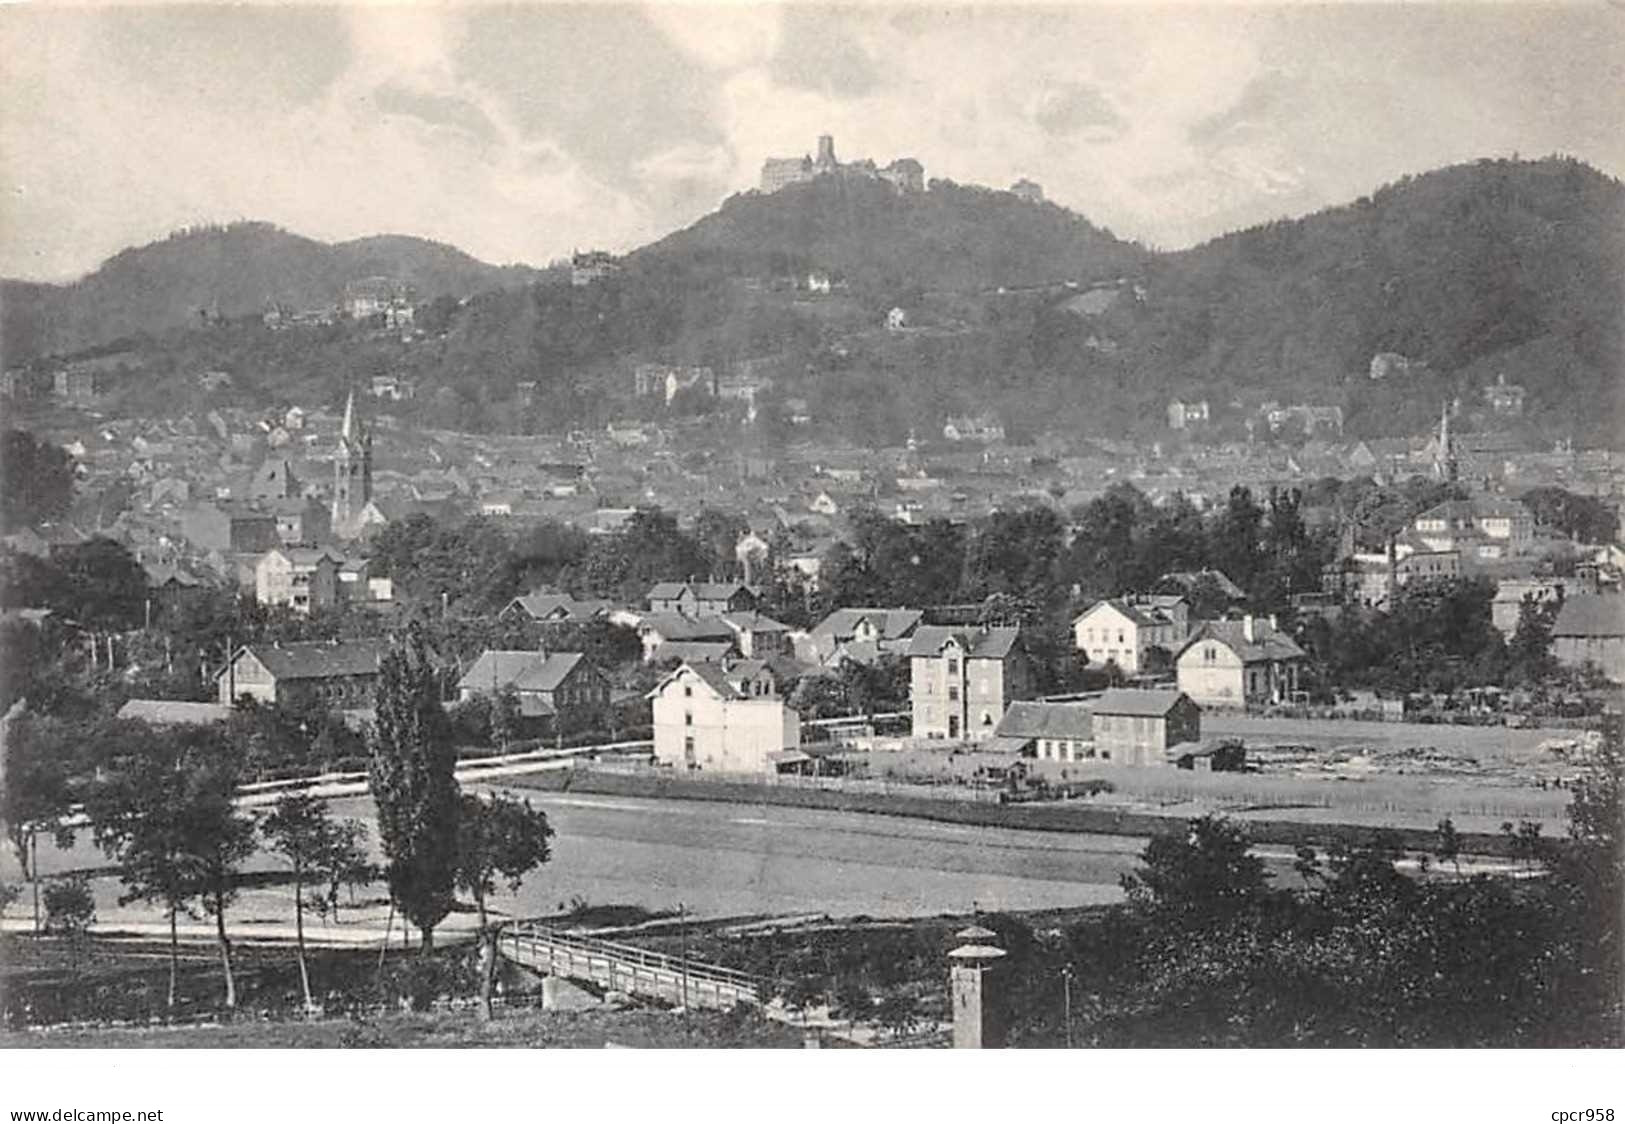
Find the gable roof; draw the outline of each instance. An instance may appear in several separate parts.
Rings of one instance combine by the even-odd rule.
[[[118,710],[117,717],[121,719],[136,719],[155,725],[206,725],[225,720],[232,712],[232,707],[218,703],[149,699],[130,699]]]
[[[1098,714],[1115,716],[1164,717],[1182,700],[1188,699],[1182,691],[1173,690],[1113,688],[1105,691],[1093,704],[1093,711]]]
[[[520,693],[554,691],[583,659],[582,653],[564,652],[550,654],[537,651],[513,650],[487,650],[480,655],[458,682],[459,689],[476,691],[511,687]]]
[[[957,640],[966,651],[968,658],[1004,659],[1015,648],[1021,630],[1016,627],[996,627],[981,631],[943,626],[921,626],[914,633],[908,654],[912,656],[935,657],[950,639]]]
[[[680,640],[714,640],[732,642],[736,631],[721,616],[703,617],[691,617],[675,612],[661,612],[644,615],[638,626],[639,632],[654,632],[667,641]]]
[[[1228,646],[1244,663],[1289,659],[1304,659],[1308,656],[1290,637],[1263,624],[1263,633],[1255,631],[1255,640],[1246,640],[1244,621],[1234,620],[1201,622],[1179,653],[1180,657],[1200,641],[1210,639]]]
[[[734,652],[734,644],[730,641],[694,640],[667,640],[656,648],[654,658],[661,662],[674,658],[680,659],[694,665],[719,663]]]
[[[853,635],[861,621],[868,621],[879,632],[882,640],[896,641],[908,638],[923,618],[923,612],[917,609],[843,608],[834,611],[811,630],[810,635],[819,638],[845,639]]]
[[[725,700],[761,699],[743,691],[741,686],[745,680],[755,678],[764,672],[773,675],[770,665],[762,661],[740,660],[729,663],[718,661],[685,662],[666,675],[645,697],[652,698],[660,694],[670,683],[688,673],[701,680],[719,697]]]
[[[723,614],[721,619],[737,632],[768,633],[781,633],[791,631],[790,626],[784,624],[753,610],[754,611]]]
[[[1091,706],[1086,703],[1069,702],[1016,701],[1011,703],[995,729],[994,736],[1000,738],[1016,738],[1027,740],[1039,738],[1093,739],[1093,722]]]
[[[1163,575],[1158,584],[1171,583],[1178,585],[1187,593],[1192,592],[1197,584],[1204,578],[1212,579],[1227,597],[1236,600],[1244,600],[1247,594],[1221,571],[1216,569],[1205,569],[1197,571],[1173,571]]]
[[[697,600],[730,600],[741,591],[754,597],[754,592],[742,582],[708,582],[658,582],[651,589],[648,595],[650,600],[674,600],[680,598],[685,590],[690,591]]]
[[[1553,638],[1625,638],[1625,597],[1602,594],[1576,594],[1565,598],[1555,620],[1552,631]]]
[[[604,600],[593,599],[579,600],[569,594],[544,591],[535,591],[514,598],[503,612],[517,606],[534,620],[544,620],[550,618],[573,620],[589,619],[607,610],[610,603]]]
[[[377,674],[385,646],[384,642],[372,640],[316,641],[247,645],[239,650],[238,656],[246,652],[253,655],[277,680],[323,679]],[[224,667],[215,678],[228,674]]]

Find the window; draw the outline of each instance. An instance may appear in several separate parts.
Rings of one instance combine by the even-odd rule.
[[[959,697],[959,690],[957,684],[950,683],[948,687],[948,697],[950,701],[957,701]]]
[[[950,657],[947,662],[947,670],[949,675],[957,675],[959,671],[959,662],[956,658]]]
[[[693,698],[693,689],[691,684],[684,684],[684,698]]]
[[[693,725],[693,717],[692,713],[685,713],[684,718],[685,726],[692,727]]]

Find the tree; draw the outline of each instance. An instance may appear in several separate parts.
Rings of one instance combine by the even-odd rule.
[[[327,801],[308,793],[289,793],[279,798],[272,811],[260,821],[261,831],[271,850],[287,859],[292,865],[294,879],[297,959],[304,1002],[307,1012],[314,1009],[309,979],[303,923],[305,885],[329,848],[334,826],[329,818]]]
[[[72,458],[58,445],[40,441],[27,431],[9,428],[0,439],[0,526],[7,532],[64,515],[72,503],[74,472]]]
[[[1436,832],[1436,840],[1433,851],[1434,856],[1442,863],[1449,862],[1459,877],[1460,871],[1461,837],[1452,820],[1448,817],[1439,821]]]
[[[473,896],[477,910],[481,947],[480,984],[481,1015],[486,1019],[492,1018],[491,999],[495,979],[497,930],[490,924],[486,900],[494,893],[499,875],[511,892],[517,891],[525,876],[550,859],[549,841],[554,833],[544,812],[533,809],[529,803],[498,795],[487,798],[464,793],[459,802],[456,885]]]
[[[370,884],[379,878],[380,870],[370,859],[366,844],[368,832],[365,823],[353,820],[331,821],[323,847],[318,850],[311,871],[312,882],[323,889],[321,893],[309,899],[309,904],[325,919],[331,917],[337,921],[339,893],[342,888],[348,887],[353,895],[355,888]]]
[[[229,740],[217,729],[201,728],[159,734],[140,722],[119,722],[102,739],[113,748],[102,765],[103,776],[85,803],[97,844],[119,864],[120,878],[126,888],[120,903],[140,900],[159,903],[170,922],[170,965],[168,1005],[174,1007],[178,964],[178,916],[197,898],[214,918],[225,978],[226,1006],[235,1006],[235,985],[224,911],[234,894],[238,868],[254,850],[252,823],[240,816],[234,802],[240,771]]]
[[[1189,821],[1187,834],[1154,836],[1142,853],[1142,865],[1134,874],[1122,876],[1123,886],[1132,903],[1187,928],[1202,927],[1225,919],[1261,900],[1269,878],[1261,859],[1251,854],[1246,830],[1219,817],[1207,816]]]
[[[67,619],[75,620],[91,630],[115,631],[139,627],[142,623],[147,591],[147,577],[142,567],[121,543],[98,536],[63,553],[59,564],[63,582],[57,596],[48,602],[49,607]]]
[[[379,835],[386,860],[385,870],[393,900],[404,916],[421,930],[424,954],[433,950],[433,929],[452,909],[458,825],[458,788],[454,777],[455,755],[449,724],[441,704],[439,680],[420,633],[415,630],[405,643],[390,650],[381,660],[374,724],[370,741],[369,787],[377,807]]]
[[[60,847],[72,846],[75,833],[65,820],[72,801],[67,765],[71,759],[69,733],[59,722],[28,715],[11,722],[4,738],[4,761],[0,776],[0,814],[22,873],[33,889],[34,932],[40,931],[40,890],[36,866],[38,833],[43,830],[51,831]]]
[[[88,876],[81,873],[64,879],[55,880],[45,891],[44,896],[47,919],[46,930],[66,936],[69,941],[75,969],[78,961],[79,951],[85,934],[96,915],[94,898],[90,889]]]

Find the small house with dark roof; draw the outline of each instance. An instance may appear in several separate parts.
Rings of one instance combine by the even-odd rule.
[[[1247,594],[1222,571],[1215,569],[1205,569],[1197,571],[1174,571],[1164,574],[1157,583],[1158,591],[1183,594],[1188,597],[1204,584],[1212,584],[1231,604],[1239,604],[1247,600]]]
[[[1131,765],[1162,765],[1170,763],[1170,753],[1176,746],[1200,741],[1200,707],[1182,691],[1172,690],[1110,689],[1103,693],[1092,705],[1095,748],[1102,759]]]
[[[749,659],[764,659],[769,657],[793,655],[789,626],[753,610],[746,612],[724,614],[720,619],[734,634],[736,646],[742,655]]]
[[[966,628],[923,626],[916,629],[910,643],[912,734],[916,737],[974,740],[991,738],[1010,701],[1033,696],[1033,674],[1018,627]]]
[[[512,599],[499,613],[500,619],[525,621],[544,624],[585,624],[606,616],[611,606],[609,601],[597,599],[578,599],[567,593],[538,590]]]
[[[116,714],[119,719],[139,720],[155,726],[208,726],[225,720],[230,717],[233,708],[218,702],[202,702],[161,699],[128,699]]]
[[[246,694],[262,704],[303,705],[317,702],[337,710],[371,710],[374,704],[380,661],[388,645],[378,640],[263,643],[238,647],[229,664],[216,675],[218,702],[230,705]]]
[[[457,683],[460,700],[466,701],[477,696],[494,696],[511,689],[518,697],[521,718],[540,724],[553,723],[560,728],[578,728],[604,712],[610,704],[610,686],[608,678],[580,653],[501,650],[484,651]]]
[[[797,646],[797,655],[810,663],[835,664],[846,658],[869,664],[883,654],[906,656],[913,634],[923,620],[922,610],[850,607],[836,610],[813,627]]]
[[[686,771],[761,773],[777,771],[786,751],[800,747],[800,716],[779,697],[776,679],[770,667],[761,661],[744,660],[708,663],[684,663],[662,678],[648,696],[652,706],[656,763]]]
[[[994,729],[993,748],[1012,751],[1043,760],[1070,762],[1094,759],[1095,755],[1092,708],[1085,702],[1013,701]]]
[[[1573,594],[1563,599],[1552,628],[1552,654],[1558,661],[1569,667],[1593,666],[1614,683],[1625,682],[1625,597],[1615,594]]]
[[[1298,689],[1300,674],[1307,661],[1307,655],[1291,638],[1278,630],[1273,619],[1249,616],[1239,620],[1204,621],[1195,630],[1175,660],[1178,688],[1203,706],[1238,707],[1282,702]]]
[[[755,610],[758,596],[749,587],[739,582],[707,582],[659,582],[651,588],[648,596],[650,613],[682,613],[689,616],[721,615]]]
[[[719,615],[692,617],[678,612],[656,612],[642,615],[634,627],[642,643],[645,662],[662,661],[672,655],[669,645],[683,643],[698,643],[721,644],[732,650],[736,648],[736,631]]]

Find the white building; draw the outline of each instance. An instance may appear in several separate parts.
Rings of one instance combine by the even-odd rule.
[[[1136,674],[1144,669],[1147,651],[1154,646],[1164,649],[1171,658],[1184,644],[1188,629],[1188,604],[1180,595],[1152,595],[1148,596],[1110,599],[1096,602],[1073,621],[1075,648],[1087,654],[1091,663],[1105,664],[1113,661],[1125,673]]]
[[[770,669],[759,661],[742,660],[729,663],[683,664],[662,679],[648,696],[652,701],[655,758],[657,763],[681,769],[742,773],[765,773],[775,771],[775,756],[800,745],[799,715],[778,697],[776,682]]]

